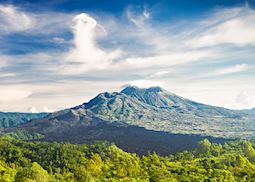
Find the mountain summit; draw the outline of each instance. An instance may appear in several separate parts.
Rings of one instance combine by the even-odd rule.
[[[136,93],[141,93],[139,94],[143,93],[156,92],[163,92],[164,90],[160,87],[155,87],[157,86],[148,88],[145,89],[134,86],[129,86],[127,87],[126,87],[120,92],[125,94],[128,95],[132,95]]]
[[[245,138],[254,136],[255,134],[252,129],[254,124],[255,118],[251,115],[241,113],[237,111],[219,107],[212,106],[200,103],[178,96],[159,87],[152,87],[145,89],[131,86],[133,87],[125,87],[121,92],[105,92],[99,94],[88,102],[72,108],[50,114],[50,115],[43,119],[45,121],[49,120],[50,121],[48,125],[54,125],[53,128],[57,128],[77,126],[87,126],[96,125],[102,123],[127,126],[136,126],[151,130],[168,132],[172,133],[195,134],[218,137],[233,138]],[[41,121],[38,119],[29,123],[35,123]],[[47,121],[42,123],[46,126]]]
[[[74,109],[85,109],[93,113],[98,117],[109,122],[117,121],[123,123],[147,128],[148,129],[178,133],[189,133],[215,136],[234,137],[243,137],[244,135],[242,127],[244,123],[249,125],[255,119],[250,119],[250,116],[225,108],[212,106],[200,103],[178,96],[159,87],[152,87],[145,89],[131,86],[125,88],[120,92],[116,92],[110,93],[106,92],[100,94],[88,102],[77,107]],[[235,127],[233,127],[233,123],[235,123]]]
[[[135,152],[138,148],[143,155],[150,150],[159,152],[171,150],[173,144],[176,151],[194,147],[196,142],[204,137],[237,138],[251,138],[255,136],[254,127],[255,116],[224,108],[212,106],[200,103],[184,98],[158,87],[153,87],[145,89],[134,87],[127,87],[119,92],[107,92],[101,93],[89,101],[78,106],[52,113],[41,119],[34,119],[15,128],[6,129],[6,132],[24,131],[30,133],[36,133],[36,136],[44,136],[44,140],[51,141],[64,141],[80,143],[88,143],[99,140],[106,140],[115,143],[125,150]],[[179,146],[175,143],[179,141]]]

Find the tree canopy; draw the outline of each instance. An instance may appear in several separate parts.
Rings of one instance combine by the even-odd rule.
[[[255,151],[252,143],[247,141],[241,141],[229,142],[223,145],[212,143],[207,139],[199,142],[197,148],[191,151],[184,151],[174,155],[160,156],[155,153],[149,153],[145,156],[140,156],[125,152],[113,144],[102,142],[96,143],[92,145],[79,145],[66,143],[28,142],[6,138],[0,138],[0,182],[49,182],[66,181],[70,182],[79,181],[85,182],[102,181],[135,181],[144,182],[148,181],[153,182],[198,181],[255,181]]]

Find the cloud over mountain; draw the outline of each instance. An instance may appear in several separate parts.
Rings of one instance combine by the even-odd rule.
[[[32,94],[38,96],[29,99],[25,97],[21,100],[17,100],[18,105],[24,104],[23,111],[32,106],[39,108],[39,103],[55,110],[59,104],[67,107],[82,101],[97,92],[105,89],[114,90],[127,83],[135,83],[141,85],[159,84],[184,96],[211,104],[230,107],[234,104],[236,96],[244,88],[250,92],[255,92],[254,79],[254,44],[255,40],[252,32],[255,30],[254,21],[255,12],[252,7],[246,6],[213,8],[204,12],[199,16],[195,16],[173,19],[167,17],[163,20],[156,18],[157,8],[148,6],[128,6],[116,15],[107,12],[91,11],[82,9],[75,11],[61,11],[54,9],[47,11],[39,11],[28,10],[26,6],[1,4],[0,9],[0,71],[1,83],[5,90],[10,86],[27,88]],[[54,106],[47,106],[49,99],[55,99]],[[6,108],[7,102],[0,99],[0,106]],[[65,104],[62,98],[63,96],[70,98]],[[44,95],[44,99],[38,98],[40,94]],[[217,93],[214,88],[218,88]]]

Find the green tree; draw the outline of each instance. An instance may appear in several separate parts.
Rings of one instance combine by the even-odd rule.
[[[15,181],[20,182],[30,181],[43,182],[47,182],[51,179],[50,178],[47,171],[42,168],[37,162],[33,162],[31,167],[30,168],[26,168],[18,172],[16,176]]]
[[[199,154],[203,155],[204,156],[208,156],[210,153],[211,145],[212,145],[210,141],[207,139],[205,139],[203,140],[198,143],[198,150]]]

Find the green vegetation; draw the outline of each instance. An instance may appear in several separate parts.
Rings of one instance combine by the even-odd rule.
[[[1,135],[4,136],[6,138],[21,140],[36,140],[44,138],[44,136],[38,133],[29,133],[28,131],[24,130],[18,130],[14,132],[11,132],[3,134]]]
[[[26,142],[8,138],[0,138],[0,182],[7,182],[15,181],[20,182],[33,182],[76,181],[88,182],[99,181],[155,181],[167,182],[184,181],[255,181],[255,151],[251,142],[241,141],[229,142],[222,145],[209,142],[207,139],[199,142],[196,150],[190,151],[184,151],[175,155],[163,156],[159,156],[155,153],[140,157],[135,154],[131,154],[123,151],[114,145],[107,143],[99,143],[91,145],[79,145],[63,143],[31,142]]]

